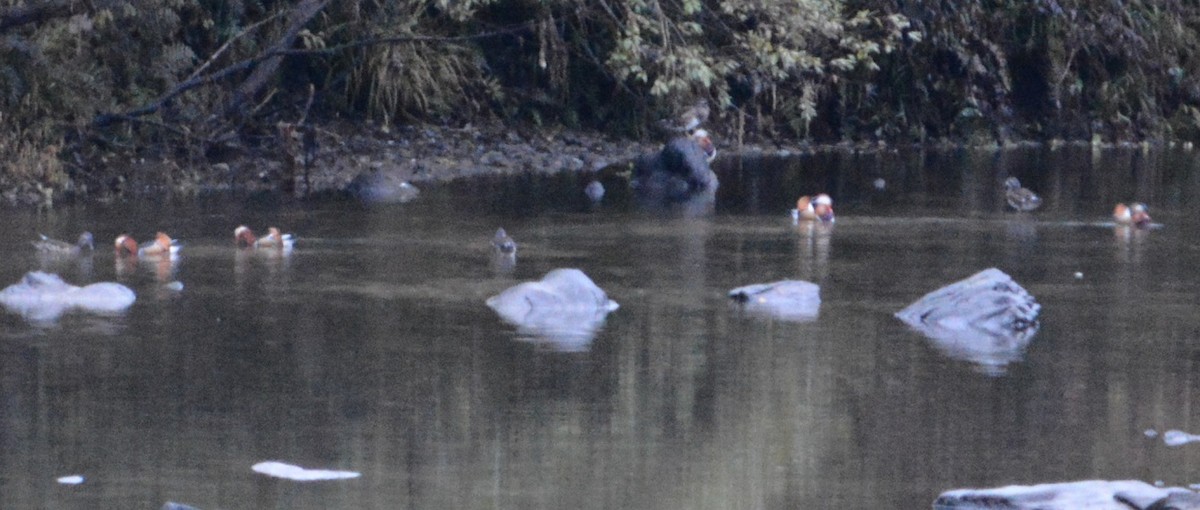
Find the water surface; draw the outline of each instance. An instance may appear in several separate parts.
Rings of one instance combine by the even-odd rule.
[[[1200,317],[1194,301],[1200,290],[1200,178],[1190,152],[1010,150],[836,154],[748,161],[719,160],[722,185],[711,215],[640,210],[611,176],[603,205],[586,204],[583,178],[528,176],[461,182],[427,189],[410,205],[370,208],[337,201],[303,202],[227,196],[165,202],[134,201],[33,212],[9,209],[0,225],[0,284],[15,282],[26,271],[44,266],[76,284],[117,280],[138,291],[138,300],[125,315],[105,318],[73,312],[52,323],[31,323],[12,313],[0,313],[0,508],[154,508],[173,500],[202,508],[725,509],[844,507],[927,508],[939,492],[954,488],[1097,478],[1196,483],[1200,446],[1167,447],[1144,430],[1199,432]],[[989,267],[1000,267],[1043,304],[1041,329],[1007,366],[986,366],[951,355],[891,316],[925,293]],[[620,305],[589,344],[570,347],[523,337],[483,304],[487,297],[558,267],[580,267]],[[815,322],[790,322],[743,314],[724,297],[730,288],[787,277],[821,284],[822,306]],[[162,229],[187,243],[177,265],[116,265],[107,243],[122,231],[144,239]],[[38,231],[72,239],[84,228],[94,232],[102,248],[85,262],[40,261],[26,242]],[[276,224],[301,236],[295,251],[284,258],[237,252],[231,230],[242,222],[260,230]],[[832,193],[839,219],[831,230],[793,227],[787,211],[799,193]],[[265,477],[249,468],[265,460],[362,473],[357,479],[301,483]],[[1160,227],[1149,232],[1118,230],[1106,222],[1114,202],[1146,201]],[[1006,212],[999,185],[1010,174],[1043,195],[1045,205],[1033,215]],[[501,225],[521,244],[511,272],[493,263],[488,242]],[[83,474],[81,485],[59,485],[56,477]],[[181,292],[163,288],[166,280],[183,282]]]

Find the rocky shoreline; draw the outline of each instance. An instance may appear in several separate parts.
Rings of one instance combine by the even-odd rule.
[[[51,205],[64,199],[84,202],[168,195],[185,196],[215,192],[281,192],[299,197],[343,195],[359,176],[382,176],[393,182],[436,183],[479,176],[571,172],[595,173],[660,149],[667,138],[637,140],[625,139],[597,132],[550,127],[505,126],[497,122],[460,126],[408,125],[391,128],[368,122],[335,121],[304,126],[313,142],[306,145],[298,128],[289,135],[262,136],[253,147],[235,144],[214,151],[205,163],[191,163],[166,157],[131,157],[109,154],[94,162],[78,162],[67,183],[53,187],[38,183],[7,182],[1,197],[10,204]],[[876,142],[817,145],[804,140],[744,144],[721,137],[717,128],[714,141],[722,158],[765,156],[783,157],[827,151],[872,152],[900,150],[898,145]],[[1148,142],[1113,144],[1053,141],[980,146],[991,149],[1027,146],[1089,145],[1097,149],[1173,147],[1177,144]],[[939,141],[912,147],[940,150],[962,149],[969,146],[949,141]]]

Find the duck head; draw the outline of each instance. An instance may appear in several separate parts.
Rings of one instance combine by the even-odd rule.
[[[114,249],[115,253],[118,257],[131,256],[136,256],[138,252],[138,246],[135,240],[127,234],[121,234],[114,240]]]
[[[1148,212],[1148,207],[1141,203],[1133,203],[1130,208],[1131,223],[1138,227],[1148,227],[1151,223],[1151,218]]]
[[[1019,181],[1016,177],[1010,177],[1006,179],[1004,184],[1007,191],[1014,191],[1020,189],[1021,185]]]
[[[156,233],[154,245],[165,252],[172,252],[176,251],[176,242],[165,233],[160,231]]]
[[[832,205],[832,199],[828,194],[822,193],[815,196],[812,200],[814,213],[819,220],[826,222],[834,221],[834,213]]]
[[[241,248],[250,247],[254,245],[256,238],[251,229],[244,225],[240,225],[235,229],[234,234],[235,245]]]
[[[80,236],[77,241],[77,245],[82,251],[83,249],[90,250],[94,250],[94,238],[92,233],[85,231]]]
[[[1132,216],[1129,207],[1122,203],[1117,203],[1113,210],[1112,217],[1117,224],[1130,224],[1132,221]]]
[[[797,200],[796,209],[802,216],[806,212],[811,212],[813,209],[812,201],[811,197],[807,196],[802,196]]]

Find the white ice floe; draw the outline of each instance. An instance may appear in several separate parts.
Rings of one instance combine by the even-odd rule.
[[[77,485],[82,484],[85,480],[84,476],[78,475],[61,476],[56,480],[59,484],[68,485]]]
[[[265,461],[252,466],[253,471],[270,476],[297,481],[315,481],[349,479],[361,477],[361,473],[350,471],[340,471],[317,469],[309,469],[276,461]]]
[[[1193,442],[1200,441],[1200,435],[1191,434],[1178,430],[1168,430],[1163,435],[1163,441],[1165,445],[1173,447],[1182,445]]]

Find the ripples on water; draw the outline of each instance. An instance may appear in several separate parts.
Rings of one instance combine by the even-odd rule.
[[[273,204],[242,198],[68,207],[48,212],[5,211],[0,284],[44,265],[75,285],[113,279],[136,289],[139,301],[117,318],[70,313],[52,324],[31,324],[8,312],[0,316],[0,438],[4,439],[0,499],[2,508],[157,508],[168,499],[206,508],[697,508],[927,507],[940,491],[953,488],[1096,478],[1196,483],[1188,466],[1200,460],[1189,445],[1171,449],[1143,434],[1146,429],[1200,431],[1191,396],[1197,388],[1197,178],[1193,154],[1180,152],[1026,150],[819,156],[719,163],[722,182],[714,213],[696,217],[636,209],[611,175],[603,204],[590,206],[582,191],[589,177],[523,177],[465,182],[425,190],[416,203],[371,209],[336,202]],[[940,349],[891,315],[926,292],[994,265],[1011,275],[1043,304],[1041,329],[999,374]],[[484,305],[486,297],[560,267],[579,267],[621,305],[582,349],[529,340]],[[822,301],[816,321],[778,321],[739,311],[725,295],[733,287],[790,278],[819,283]],[[121,266],[105,247],[120,231],[146,237],[161,229],[187,244],[177,264]],[[26,242],[39,232],[70,239],[86,228],[97,234],[97,255],[81,262],[39,262]],[[300,235],[295,252],[282,258],[233,250],[232,229],[243,222],[259,230],[275,224]],[[786,213],[799,193],[832,193],[839,218],[832,230],[793,226]],[[259,475],[250,469],[264,460],[362,474],[350,480],[299,483]],[[1137,199],[1148,204],[1161,229],[1129,232],[1106,224],[1113,203]],[[1006,212],[999,184],[1010,174],[1043,196],[1043,208],[1030,216]],[[516,265],[506,267],[491,260],[489,240],[501,225],[521,244]],[[57,477],[84,475],[79,485],[59,485]]]

